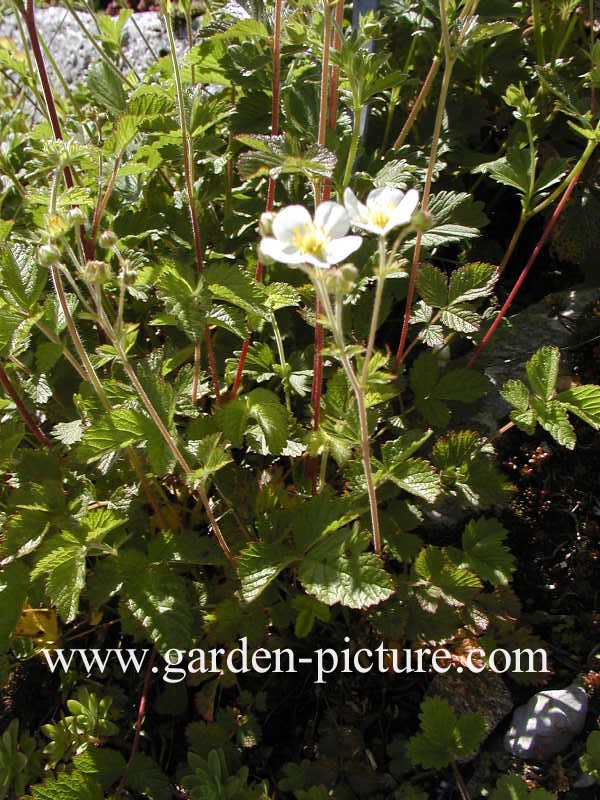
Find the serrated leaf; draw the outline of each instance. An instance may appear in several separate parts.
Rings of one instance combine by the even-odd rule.
[[[31,575],[32,580],[42,574],[46,574],[45,588],[52,603],[56,608],[57,612],[64,622],[68,623],[74,620],[78,612],[80,595],[85,585],[87,547],[71,535],[62,534],[46,541],[44,549],[46,553],[37,561]]]
[[[235,266],[219,264],[213,264],[204,272],[210,293],[214,298],[226,301],[250,313],[254,313],[266,318],[264,304],[264,290],[261,285],[256,282],[252,276]]]
[[[472,754],[485,738],[486,730],[485,718],[480,714],[464,714],[458,718],[447,700],[435,695],[424,700],[421,706],[421,732],[409,740],[407,749],[411,761],[426,768],[442,768],[456,759]]]
[[[82,420],[76,420],[66,423],[59,423],[53,427],[51,434],[64,445],[68,447],[79,442],[82,439],[84,430]]]
[[[523,382],[519,380],[510,380],[506,382],[501,390],[502,397],[519,411],[524,413],[529,408],[530,398],[529,391]]]
[[[592,775],[600,784],[600,731],[595,730],[591,732],[587,738],[586,747],[586,752],[580,757],[579,762],[582,770],[586,773]]]
[[[266,304],[271,310],[275,311],[281,308],[288,307],[297,307],[300,303],[300,295],[296,288],[288,284],[280,282],[275,282],[265,287],[266,295]]]
[[[470,571],[455,566],[451,564],[445,552],[434,546],[428,546],[420,552],[414,563],[414,571],[417,576],[427,581],[437,588],[441,589],[448,595],[459,600],[464,600],[472,596],[474,590],[481,588],[481,583],[478,577]]]
[[[250,392],[246,397],[249,418],[256,420],[258,430],[254,434],[257,443],[260,447],[260,452],[274,454],[279,454],[283,451],[287,444],[289,433],[289,416],[286,408],[282,404],[277,395],[267,389],[257,388]]]
[[[88,90],[91,98],[100,106],[109,112],[114,115],[118,115],[125,111],[126,103],[126,98],[122,83],[120,78],[112,68],[104,61],[100,61],[89,68],[86,81]]]
[[[115,783],[120,778],[124,771],[126,764],[124,757],[116,750],[106,747],[99,748],[91,748],[74,757],[73,762],[74,767],[80,772],[87,775],[95,776],[105,790]]]
[[[511,419],[519,429],[530,435],[534,433],[537,423],[536,415],[534,409],[529,409],[525,411],[515,411],[511,412],[510,417]]]
[[[446,277],[443,272],[431,264],[425,263],[420,268],[417,275],[417,287],[421,296],[427,305],[436,308],[440,308],[446,305],[448,289]]]
[[[40,298],[48,279],[48,271],[40,265],[34,248],[15,243],[10,246],[0,247],[0,271],[2,287],[2,292],[8,300],[20,308],[29,311]]]
[[[496,38],[519,29],[518,26],[513,22],[502,20],[496,20],[491,22],[478,22],[473,30],[468,32],[467,39],[468,43],[473,43],[485,41]]]
[[[223,436],[230,442],[232,446],[238,448],[242,446],[244,433],[245,432],[248,419],[248,411],[247,404],[244,398],[237,397],[218,406],[215,412],[215,419],[219,427],[223,432]]]
[[[537,397],[532,397],[532,407],[539,423],[544,429],[548,431],[557,442],[569,449],[574,449],[576,442],[576,434],[569,420],[566,408],[556,401],[543,402]]]
[[[528,379],[534,393],[543,400],[547,401],[551,399],[553,395],[558,375],[560,356],[559,350],[555,347],[546,346],[541,348],[531,357],[527,363],[526,368]]]
[[[48,777],[43,784],[39,784],[31,787],[31,797],[35,800],[104,800],[104,793],[100,784],[91,776],[78,771],[59,774],[57,778]]]
[[[509,550],[503,543],[508,533],[498,520],[492,518],[488,519],[483,517],[469,522],[462,535],[462,545],[467,566],[484,580],[488,581],[493,584],[500,584],[507,585],[515,568],[515,560]]]
[[[438,359],[432,353],[422,353],[415,361],[411,368],[409,376],[410,385],[414,393],[416,398],[427,398],[433,391],[438,381],[439,373]]]
[[[138,632],[149,638],[162,654],[170,648],[188,649],[191,641],[191,610],[186,600],[186,582],[167,564],[152,564],[150,568],[141,554],[129,551],[124,559],[122,554],[120,565],[123,583],[120,595],[122,614],[128,614],[134,622]]]
[[[156,762],[148,755],[138,752],[133,762],[129,767],[127,774],[127,787],[151,800],[171,800],[173,795],[171,784],[167,776]]]
[[[576,386],[559,394],[555,399],[570,411],[578,416],[585,422],[597,430],[600,429],[600,385],[588,384]]]
[[[242,597],[246,603],[250,603],[257,598],[272,581],[288,566],[298,557],[287,545],[282,543],[262,542],[254,542],[237,556],[238,573],[240,578]]]
[[[513,147],[508,150],[507,155],[492,161],[481,164],[472,170],[475,173],[487,174],[499,183],[516,189],[523,195],[528,195],[530,187],[530,175],[531,161],[528,148],[520,149]]]
[[[446,326],[456,331],[463,333],[474,333],[479,329],[481,321],[480,315],[471,309],[460,307],[456,305],[441,310],[441,322]]]
[[[448,434],[447,438],[440,439],[435,443],[432,454],[434,462],[440,469],[445,470],[449,468],[461,466],[466,462],[473,458],[480,450],[480,434],[474,431],[466,430],[461,431],[453,431]]]
[[[389,478],[398,486],[413,495],[421,498],[430,503],[434,502],[440,491],[440,478],[434,468],[427,462],[421,459],[408,459],[395,466],[389,474]]]
[[[489,264],[481,262],[474,262],[458,268],[450,276],[448,295],[448,301],[449,305],[469,302],[490,295],[498,278],[498,272],[497,268]]]
[[[0,604],[2,611],[0,618],[0,651],[5,652],[8,647],[8,642],[20,617],[27,595],[29,584],[29,571],[24,563],[17,561],[3,567],[0,573]]]
[[[329,606],[339,603],[347,607],[361,609],[380,603],[392,595],[395,589],[391,577],[384,569],[380,558],[372,553],[364,552],[370,541],[370,536],[361,534],[356,535],[345,529],[325,536],[306,554],[299,567],[299,579],[307,592]]]

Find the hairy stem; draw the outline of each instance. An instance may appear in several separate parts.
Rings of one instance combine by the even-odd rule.
[[[432,84],[436,77],[442,62],[440,56],[436,54],[433,59],[430,68],[423,84],[407,118],[400,132],[393,145],[393,149],[399,149],[404,143],[431,89]]]
[[[50,442],[26,408],[18,393],[14,387],[3,366],[0,364],[0,382],[7,394],[14,403],[19,413],[26,425],[39,443],[43,446],[50,447]]]

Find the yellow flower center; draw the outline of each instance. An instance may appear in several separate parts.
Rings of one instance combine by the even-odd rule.
[[[300,252],[315,256],[316,258],[323,259],[325,246],[328,240],[328,238],[323,230],[313,225],[302,225],[295,228],[292,233],[291,241],[293,246]]]

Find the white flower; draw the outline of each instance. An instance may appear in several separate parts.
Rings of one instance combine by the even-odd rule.
[[[380,188],[372,190],[367,197],[366,204],[361,203],[349,187],[344,192],[344,204],[350,216],[352,226],[378,235],[383,236],[396,227],[408,224],[418,203],[418,192],[414,189],[409,190],[406,194],[398,188]]]
[[[262,254],[276,261],[292,265],[309,264],[321,268],[327,268],[344,260],[361,246],[362,238],[356,235],[346,236],[350,226],[350,218],[343,206],[334,202],[328,201],[320,204],[316,209],[313,221],[306,207],[294,205],[284,208],[275,215],[272,224],[273,235],[262,239],[260,247]]]

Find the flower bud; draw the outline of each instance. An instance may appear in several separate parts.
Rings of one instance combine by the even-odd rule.
[[[273,236],[273,228],[272,228],[274,217],[275,219],[275,213],[271,212],[263,212],[259,219],[259,234],[264,237],[265,236]]]
[[[128,259],[124,259],[122,262],[121,278],[126,286],[130,286],[134,284],[137,276],[137,272],[133,267],[132,269],[131,263]]]
[[[79,206],[75,206],[69,210],[67,214],[67,218],[69,222],[73,227],[77,227],[84,224],[86,222],[86,218],[85,214]]]
[[[98,241],[100,246],[105,249],[111,249],[117,243],[118,239],[117,235],[111,230],[104,230],[99,234]]]
[[[412,216],[411,221],[411,225],[416,231],[425,232],[433,227],[436,222],[435,217],[428,211],[422,209],[415,212]]]
[[[110,266],[105,261],[95,260],[89,260],[86,264],[84,272],[85,277],[88,282],[99,286],[103,285],[110,279],[111,275]]]
[[[59,248],[52,244],[43,244],[38,249],[38,256],[40,264],[44,267],[50,267],[56,264],[60,259],[61,254]]]

